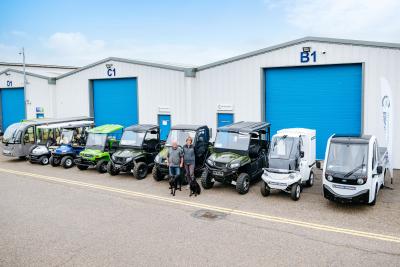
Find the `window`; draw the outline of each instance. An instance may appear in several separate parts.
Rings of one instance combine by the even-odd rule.
[[[145,137],[145,141],[152,140],[157,140],[158,138],[158,136],[157,131],[151,131],[147,132],[147,133]]]
[[[27,128],[24,135],[24,143],[27,143],[34,144],[35,140],[34,133],[34,127],[32,126],[28,128]]]

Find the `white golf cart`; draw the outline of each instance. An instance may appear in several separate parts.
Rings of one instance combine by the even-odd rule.
[[[303,185],[312,186],[314,182],[314,167],[316,160],[316,131],[311,129],[297,128],[292,128],[288,129],[282,129],[275,134],[272,139],[268,158],[269,162],[269,167],[265,168],[262,176],[261,187],[260,191],[263,196],[269,196],[271,189],[277,189],[291,194],[291,198],[296,201],[300,198],[300,193]]]

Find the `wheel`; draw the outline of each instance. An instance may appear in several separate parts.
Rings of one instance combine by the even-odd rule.
[[[77,167],[78,169],[84,171],[82,170],[87,170],[88,168],[88,166],[82,165],[77,165]]]
[[[114,176],[119,174],[120,171],[114,167],[114,165],[112,161],[109,161],[107,165],[107,171],[110,175]]]
[[[262,195],[263,196],[265,197],[270,195],[270,188],[267,183],[263,180],[262,179],[261,184],[260,191]]]
[[[377,184],[375,189],[374,198],[372,202],[367,204],[371,205],[369,206],[374,206],[376,204],[377,196],[378,184]]]
[[[248,174],[246,173],[241,173],[237,179],[236,184],[236,189],[239,194],[245,194],[249,191],[250,185],[250,178]]]
[[[56,157],[51,156],[49,161],[51,165],[51,166],[56,167],[60,165],[60,159],[58,158],[54,158]]]
[[[71,168],[74,164],[73,158],[70,156],[64,156],[61,161],[61,165],[66,169]]]
[[[314,175],[313,171],[311,171],[309,177],[309,178],[306,183],[306,184],[308,187],[312,187],[314,183]]]
[[[211,189],[213,187],[214,183],[211,178],[209,174],[209,172],[207,168],[205,168],[202,173],[201,176],[201,184],[204,189]]]
[[[292,185],[291,190],[291,196],[292,200],[297,201],[300,197],[301,187],[299,183],[296,183]]]
[[[148,167],[146,163],[142,162],[137,162],[134,167],[133,170],[133,174],[135,178],[139,180],[144,179],[147,175],[148,171]]]
[[[41,165],[45,165],[49,164],[49,158],[46,156],[41,156],[39,159],[39,161]]]
[[[163,180],[163,177],[160,171],[158,166],[156,165],[155,165],[152,170],[152,175],[154,179],[154,180],[159,181]]]
[[[102,159],[98,161],[96,165],[96,168],[99,173],[103,173],[107,172],[107,164],[108,162],[106,160]]]

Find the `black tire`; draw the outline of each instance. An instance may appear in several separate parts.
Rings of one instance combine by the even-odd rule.
[[[48,165],[49,163],[49,158],[46,156],[41,156],[39,159],[40,164],[43,165]]]
[[[108,161],[107,161],[103,159],[102,159],[98,161],[96,165],[96,168],[99,173],[106,173],[107,171],[107,167]]]
[[[261,182],[260,189],[261,195],[265,197],[269,196],[270,194],[271,189],[270,188],[267,183],[263,180]]]
[[[309,178],[306,183],[307,187],[312,187],[314,183],[315,179],[315,176],[312,170],[310,173],[310,174]]]
[[[244,194],[248,193],[250,186],[250,176],[246,173],[240,173],[240,174],[237,179],[236,184],[236,191],[240,194]]]
[[[373,206],[376,204],[377,197],[378,185],[376,185],[374,197],[373,201],[370,203],[368,203],[368,205]]]
[[[205,167],[201,175],[201,184],[204,189],[211,189],[213,187],[214,183],[211,178],[209,174],[209,170],[206,168]]]
[[[77,164],[77,168],[82,171],[85,170],[89,169],[87,168],[89,167],[85,165],[81,165]]]
[[[60,159],[58,158],[54,158],[56,157],[51,156],[49,162],[51,165],[51,166],[56,167],[60,165]]]
[[[156,165],[155,165],[152,170],[152,175],[154,179],[154,180],[159,181],[163,180],[163,177],[160,171],[158,166]]]
[[[109,161],[107,165],[107,171],[110,175],[114,176],[119,174],[120,170],[119,169],[115,169],[114,166],[113,162],[111,161]]]
[[[142,162],[137,162],[134,167],[133,170],[133,174],[136,179],[140,180],[146,178],[148,171],[148,167],[146,163]]]
[[[70,156],[64,156],[61,160],[61,166],[65,168],[66,169],[70,168],[74,166],[74,162],[72,157]]]
[[[291,190],[291,196],[292,200],[296,201],[299,200],[301,191],[301,187],[299,183],[296,183],[292,185]]]

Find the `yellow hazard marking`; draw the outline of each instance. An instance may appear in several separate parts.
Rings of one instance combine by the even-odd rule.
[[[286,218],[251,212],[247,212],[242,210],[227,208],[204,204],[196,202],[164,197],[143,193],[105,186],[77,181],[43,175],[0,168],[0,172],[8,173],[40,179],[44,180],[90,188],[106,191],[117,193],[130,196],[155,200],[163,202],[170,203],[192,207],[211,210],[240,216],[278,223],[298,226],[304,228],[313,229],[322,231],[339,233],[354,236],[391,242],[400,243],[400,237],[361,231],[325,225],[290,219]]]

